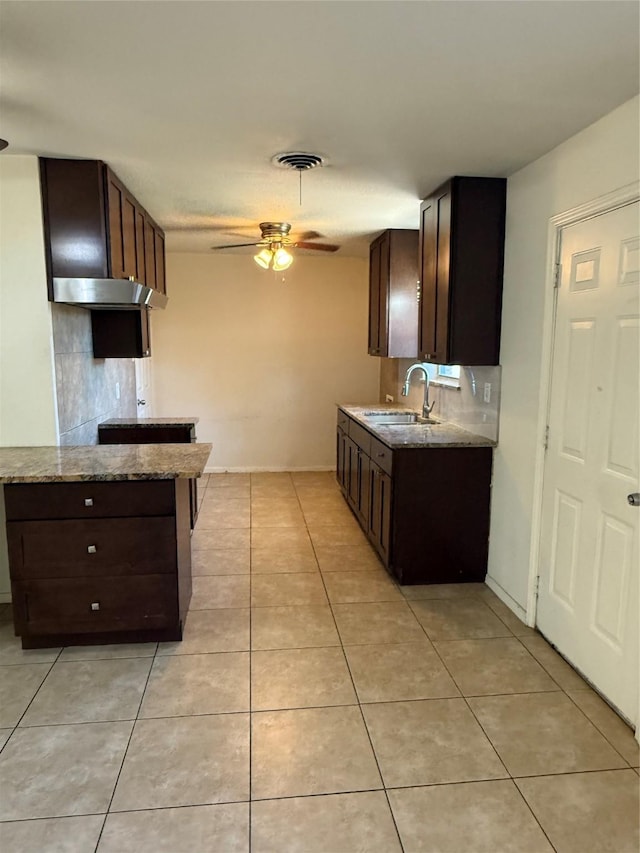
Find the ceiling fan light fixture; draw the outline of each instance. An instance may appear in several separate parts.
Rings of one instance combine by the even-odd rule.
[[[264,269],[269,269],[272,259],[272,252],[270,248],[264,247],[259,253],[254,256],[254,260],[258,265]]]
[[[280,247],[273,253],[273,262],[272,266],[275,271],[282,271],[288,269],[291,265],[293,261],[292,255],[284,248]]]

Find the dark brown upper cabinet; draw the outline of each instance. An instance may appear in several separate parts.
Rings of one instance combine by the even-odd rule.
[[[40,164],[49,291],[49,299],[53,299],[53,278],[132,278],[166,294],[164,246],[164,232],[106,164],[101,161],[40,158]]]
[[[417,295],[418,265],[418,230],[389,229],[373,241],[370,247],[369,298],[369,338],[368,351],[370,355],[386,357],[402,357],[415,358],[417,353],[418,306]]]
[[[418,358],[422,361],[443,364],[492,365],[499,363],[506,199],[506,178],[453,177],[422,202],[420,212],[419,267],[421,285]]]

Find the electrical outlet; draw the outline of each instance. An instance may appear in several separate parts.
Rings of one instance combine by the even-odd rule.
[[[117,400],[120,400],[120,383],[116,381],[115,386],[115,395]]]
[[[394,402],[394,398],[392,395],[386,394],[385,399],[386,402],[388,403],[392,403]]]
[[[485,381],[484,386],[484,398],[483,398],[485,403],[490,403],[491,399],[491,383]]]

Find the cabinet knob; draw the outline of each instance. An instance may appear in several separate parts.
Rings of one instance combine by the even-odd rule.
[[[97,548],[96,545],[90,545],[87,547],[87,551],[89,554],[93,554],[97,552]]]
[[[100,609],[100,603],[98,602],[95,602],[91,603],[91,610],[94,611],[99,611]]]
[[[91,498],[85,498],[84,501],[84,505],[87,507],[89,507],[93,506],[93,499]]]

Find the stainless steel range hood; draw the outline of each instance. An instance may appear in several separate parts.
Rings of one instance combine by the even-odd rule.
[[[157,308],[164,308],[168,301],[168,297],[156,290],[134,280],[120,279],[72,278],[53,278],[53,290],[54,302],[65,303],[93,310],[104,309],[128,309],[144,307]]]

